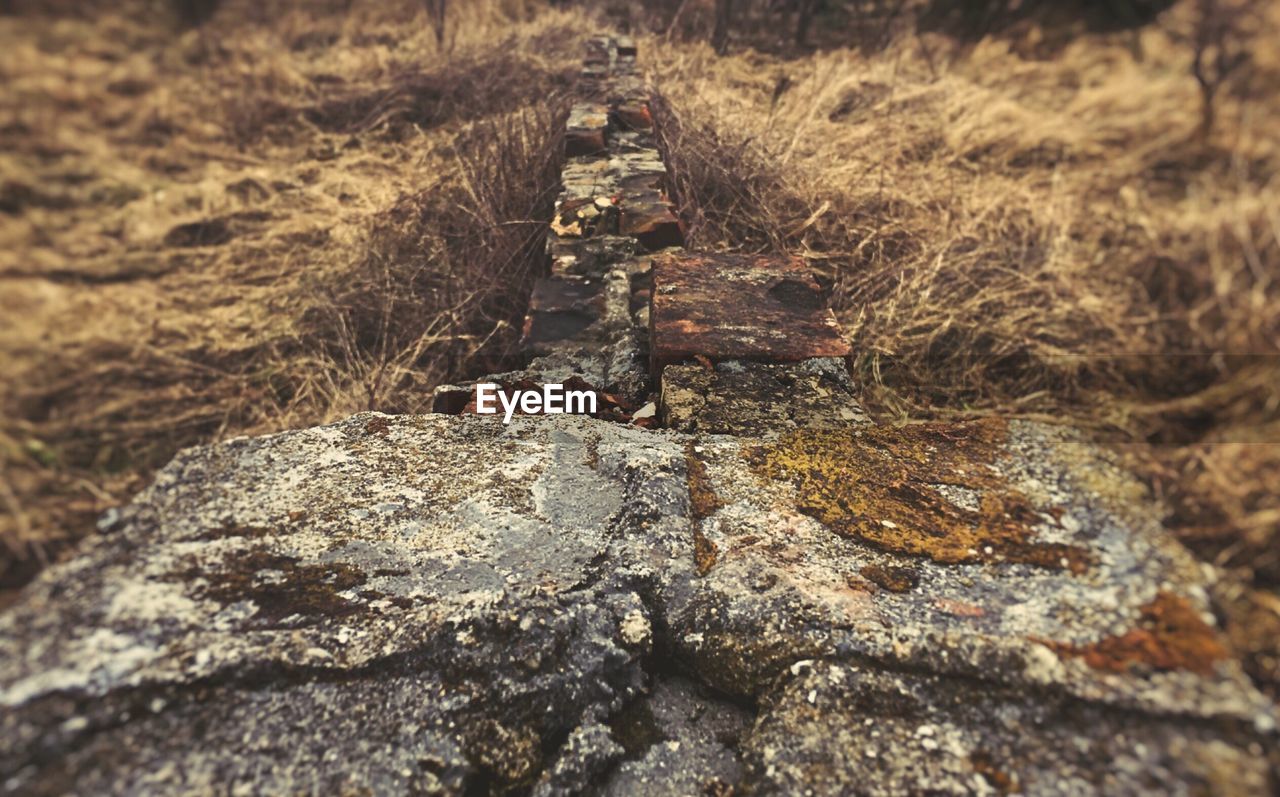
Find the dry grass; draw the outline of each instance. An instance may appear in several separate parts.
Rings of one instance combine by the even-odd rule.
[[[1280,7],[1252,42],[1254,65],[1224,91],[1212,141],[1198,139],[1199,100],[1184,37],[1193,5],[1182,2],[1136,33],[1083,34],[1048,48],[1052,33],[1032,25],[969,44],[904,28],[885,49],[864,54],[844,48],[782,58],[740,45],[721,59],[702,43],[656,37],[646,50],[664,96],[658,116],[695,247],[783,251],[803,255],[832,286],[833,303],[854,344],[856,371],[867,405],[884,419],[994,412],[1073,423],[1118,444],[1172,510],[1166,523],[1205,557],[1270,591],[1280,583],[1280,233]],[[1265,683],[1280,684],[1280,635],[1272,634],[1249,654],[1254,673]],[[1276,594],[1243,590],[1235,595],[1252,617],[1245,627],[1278,626]]]
[[[512,0],[456,4],[441,49],[418,3],[273,4],[228,1],[203,28],[181,32],[145,4],[76,15],[0,17],[0,351],[0,585],[18,583],[92,527],[96,514],[127,499],[179,447],[222,437],[317,423],[363,409],[420,411],[432,385],[458,372],[495,366],[513,343],[513,322],[522,315],[543,222],[551,213],[563,103],[558,95],[578,66],[578,18]]]

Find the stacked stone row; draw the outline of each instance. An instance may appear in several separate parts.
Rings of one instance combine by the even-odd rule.
[[[646,86],[636,67],[636,46],[629,37],[597,37],[587,41],[587,51],[565,133],[561,187],[547,237],[547,273],[535,281],[519,345],[528,362],[522,370],[478,379],[510,386],[555,383],[584,383],[610,396],[621,407],[632,409],[643,404],[650,388],[645,355],[648,311],[646,284],[651,254],[683,246],[683,230],[666,191],[666,170],[656,145]],[[438,388],[434,409],[446,412],[462,412],[473,392],[468,384]]]
[[[528,364],[521,370],[477,379],[517,388],[560,382],[592,387],[608,395],[615,415],[625,420],[657,392],[656,410],[662,425],[686,431],[737,434],[775,432],[790,427],[862,422],[846,367],[849,351],[822,290],[801,260],[784,256],[688,253],[683,249],[684,231],[671,202],[668,174],[660,153],[649,102],[650,93],[636,67],[636,46],[629,37],[589,39],[575,102],[566,121],[561,187],[547,235],[547,272],[535,281],[519,344]],[[436,411],[465,412],[474,394],[473,383],[440,387],[435,398]]]

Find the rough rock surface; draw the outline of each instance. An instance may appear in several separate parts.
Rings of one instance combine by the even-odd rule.
[[[248,784],[268,792],[398,792],[413,788],[499,788],[536,781],[551,741],[620,709],[643,685],[639,661],[650,649],[649,611],[629,582],[635,575],[601,566],[611,542],[641,511],[658,515],[687,498],[651,490],[640,496],[616,468],[649,469],[665,455],[646,444],[595,453],[595,430],[541,425],[511,434],[499,424],[437,416],[408,420],[365,414],[342,424],[193,450],[174,460],[110,531],[68,565],[48,571],[0,621],[0,765],[11,793],[158,793],[213,790],[219,783]]]
[[[653,259],[650,316],[650,366],[656,378],[665,367],[699,355],[713,362],[728,360],[751,360],[775,363],[795,362],[813,358],[846,358],[851,352],[816,280],[799,258],[765,255],[687,253],[659,255]]]
[[[1274,786],[1275,718],[1216,640],[1202,570],[1139,511],[1120,472],[1065,435],[1026,424],[793,430],[763,438],[697,437],[565,416],[518,417],[510,426],[476,416],[395,417],[364,413],[334,425],[184,451],[78,558],[46,571],[0,619],[0,786],[6,793],[157,794],[211,791],[339,793],[574,793],[593,786],[611,793],[779,793],[969,791],[1265,793]]]
[[[716,363],[711,369],[700,364],[667,366],[661,377],[660,408],[663,427],[686,432],[756,436],[802,427],[837,428],[869,422],[856,403],[853,385],[844,361],[834,358],[815,358],[792,364],[774,364],[734,361]]]
[[[749,739],[747,755],[757,794],[837,794],[857,783],[860,792],[873,795],[1043,793],[1080,795],[1115,794],[1267,794],[1268,773],[1260,742],[1237,747],[1223,742],[1215,728],[1187,721],[1172,723],[1163,717],[1115,711],[1101,705],[1072,701],[1053,694],[1030,700],[1028,694],[986,683],[875,670],[842,662],[801,662],[792,667],[787,679],[769,696],[760,724]]]

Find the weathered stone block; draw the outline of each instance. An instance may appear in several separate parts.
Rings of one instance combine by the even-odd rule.
[[[652,130],[653,122],[647,102],[637,101],[633,102],[620,103],[613,108],[613,118],[621,128],[631,130]]]
[[[585,54],[584,63],[599,62],[603,60],[606,64],[610,58],[610,54],[616,47],[616,40],[608,36],[593,36],[584,43]]]
[[[582,103],[574,106],[571,110],[567,124],[565,138],[565,151],[566,157],[593,155],[606,151],[606,132],[608,125],[608,110],[606,106],[592,103]]]
[[[616,39],[616,48],[618,56],[625,56],[636,57],[638,53],[637,47],[633,38],[629,36],[621,36]]]
[[[760,794],[845,794],[854,783],[858,793],[875,797],[894,797],[905,794],[1025,794],[1054,795],[1194,793],[1193,783],[1207,794],[1268,794],[1267,762],[1243,748],[1224,744],[1216,732],[1147,715],[1111,711],[1055,695],[1029,701],[1023,693],[987,684],[965,684],[920,674],[869,671],[863,667],[817,661],[784,674],[786,685],[779,689],[769,715],[747,740],[745,755]]]
[[[529,448],[497,420],[472,416],[398,417],[364,414],[335,425],[185,451],[123,515],[116,531],[87,545],[68,569],[46,571],[0,619],[0,789],[10,794],[167,795],[220,793],[401,794],[525,790],[560,757],[544,751],[541,739],[563,739],[562,730],[591,727],[640,695],[652,636],[648,611],[633,589],[597,586],[591,563],[607,540],[611,518],[627,514],[627,488],[613,474],[620,426],[602,423],[603,440],[592,441],[544,416],[528,429],[539,439],[561,427],[555,444],[566,462]],[[641,456],[646,470],[657,457],[678,464],[679,449]],[[554,505],[504,497],[542,493],[557,494]],[[646,478],[647,500],[670,501]],[[606,760],[584,776],[601,778]],[[597,441],[605,452],[592,464]]]
[[[557,344],[576,340],[602,317],[605,305],[602,280],[567,276],[542,278],[535,283],[524,324],[521,347],[525,351],[536,354],[548,352]]]
[[[847,357],[850,351],[817,283],[799,260],[773,256],[718,254],[680,254],[654,257],[653,290],[650,320],[651,366],[656,376],[667,366],[699,355],[713,361],[752,360],[767,362],[792,362],[818,357]]]
[[[611,154],[619,155],[641,152],[656,153],[654,136],[652,130],[633,130],[615,126],[609,137],[609,149]]]
[[[868,422],[856,399],[845,361],[838,359],[812,359],[793,364],[773,364],[731,361],[719,363],[712,368],[697,364],[668,366],[662,371],[659,411],[663,426],[687,432],[752,436],[764,436],[797,428],[837,428]]]
[[[667,172],[657,150],[651,147],[647,147],[631,152],[619,153],[611,157],[609,165],[610,170],[620,180],[641,174],[654,175],[663,175]]]
[[[600,235],[614,235],[618,233],[619,219],[619,210],[611,198],[607,196],[589,196],[560,202],[550,228],[556,236],[567,238],[588,238]]]
[[[549,239],[548,251],[552,261],[552,276],[578,276],[599,278],[614,267],[621,267],[628,271],[647,268],[647,262],[632,261],[639,250],[637,242],[629,236],[611,235],[598,235],[590,238],[565,238],[553,236]]]
[[[621,214],[618,233],[634,237],[647,251],[655,251],[668,247],[682,246],[684,242],[684,232],[680,222],[666,202],[661,200],[637,200],[625,197],[621,203]]]

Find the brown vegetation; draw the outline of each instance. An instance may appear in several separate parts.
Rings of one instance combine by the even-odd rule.
[[[527,11],[518,2],[461,4],[451,11],[446,53],[419,3],[301,4],[226,2],[206,21],[151,16],[147,4],[75,14],[1,17],[0,114],[0,365],[7,375],[0,390],[0,584],[19,582],[93,526],[96,514],[126,499],[180,447],[222,437],[322,422],[362,409],[421,411],[433,385],[457,373],[498,365],[515,337],[555,188],[562,99],[578,60],[578,33],[567,14]]]

